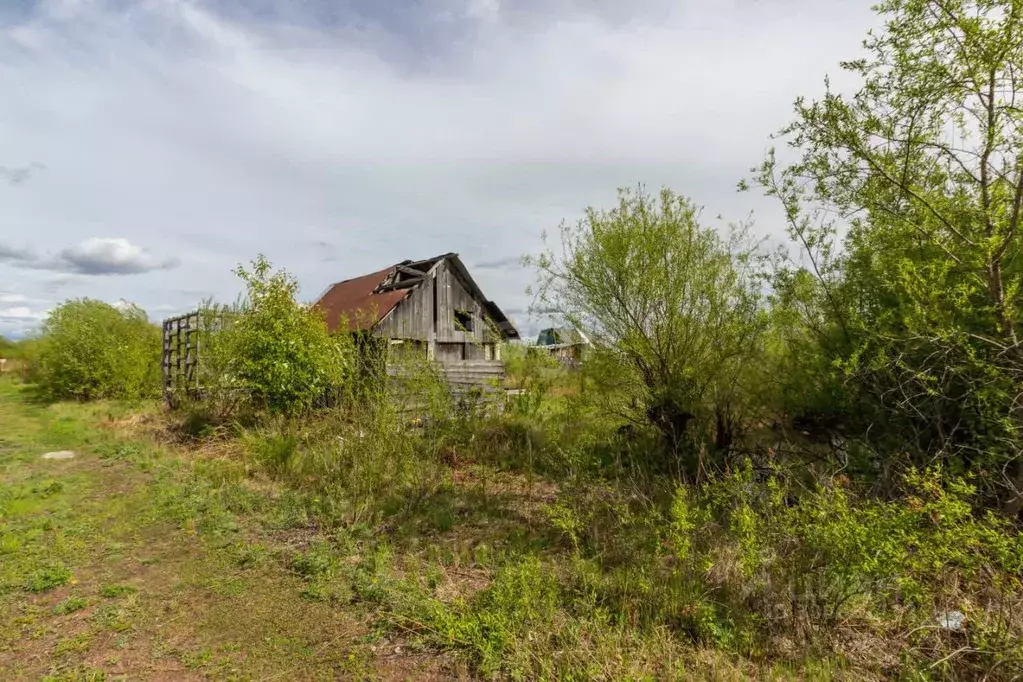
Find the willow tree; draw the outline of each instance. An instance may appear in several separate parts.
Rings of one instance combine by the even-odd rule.
[[[537,307],[558,311],[572,324],[587,331],[598,352],[593,361],[606,367],[610,394],[619,397],[623,415],[649,420],[663,432],[676,450],[693,419],[716,424],[718,445],[726,446],[730,435],[731,417],[740,366],[755,351],[765,321],[754,276],[755,250],[747,245],[742,229],[727,237],[700,224],[698,206],[665,188],[657,195],[622,189],[617,206],[609,211],[590,208],[576,225],[562,224],[559,242],[545,242],[544,254],[533,261],[539,276]]]
[[[757,183],[784,203],[792,237],[803,246],[834,324],[849,342],[842,360],[847,375],[875,405],[874,421],[903,436],[927,459],[939,454],[952,464],[980,472],[1003,486],[999,495],[1014,514],[1023,502],[1023,469],[1020,465],[1023,417],[1023,348],[1020,343],[1020,237],[1023,191],[1023,3],[1018,0],[888,0],[875,7],[885,20],[885,28],[864,41],[866,57],[840,65],[861,79],[859,91],[848,97],[829,89],[820,101],[797,100],[795,119],[782,133],[799,154],[798,162],[782,168],[772,153],[757,171]],[[839,231],[844,231],[844,244],[834,244]]]

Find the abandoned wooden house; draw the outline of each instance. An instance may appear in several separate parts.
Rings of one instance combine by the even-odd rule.
[[[334,333],[345,325],[349,331],[365,331],[388,342],[390,358],[416,351],[435,361],[451,384],[481,384],[486,380],[502,378],[504,373],[500,352],[502,342],[519,338],[518,331],[496,304],[486,298],[456,253],[450,253],[423,260],[407,260],[376,272],[332,284],[314,304],[324,311],[328,329]]]
[[[520,338],[518,331],[494,302],[487,299],[456,254],[450,253],[424,260],[402,262],[379,271],[333,284],[320,297],[314,305],[323,311],[330,332],[361,332],[386,346],[388,360],[417,351],[434,362],[455,395],[463,395],[474,388],[497,387],[505,375],[501,356],[501,342]],[[165,398],[172,403],[178,396],[202,393],[198,369],[203,334],[226,323],[222,312],[211,315],[197,311],[164,320],[162,373]]]

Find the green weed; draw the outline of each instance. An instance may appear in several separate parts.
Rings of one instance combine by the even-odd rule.
[[[33,571],[25,585],[25,589],[31,592],[43,592],[68,583],[72,580],[73,575],[72,571],[61,563],[54,563]]]
[[[94,639],[90,633],[80,633],[80,634],[64,638],[59,641],[56,646],[53,653],[54,657],[60,657],[76,653],[83,653],[87,651],[91,648]]]
[[[107,674],[103,671],[84,666],[78,666],[71,670],[53,674],[47,675],[42,678],[43,682],[104,682],[108,679]]]
[[[102,459],[135,461],[140,459],[144,454],[144,450],[142,446],[136,443],[120,442],[113,442],[98,445],[95,450]]]
[[[66,615],[83,609],[87,607],[88,601],[82,597],[71,596],[57,604],[53,609],[53,613],[56,615]]]
[[[108,602],[100,605],[91,617],[94,623],[103,628],[117,633],[129,631],[132,627],[133,613],[134,607],[127,607],[113,603]]]
[[[137,588],[129,585],[104,585],[100,591],[100,595],[105,598],[113,599],[133,594],[137,592]]]

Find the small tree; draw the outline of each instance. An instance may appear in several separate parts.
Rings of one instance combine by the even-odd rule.
[[[86,299],[75,299],[64,302],[51,311],[42,328],[42,334],[28,361],[33,365],[31,375],[45,395],[52,399],[146,398],[156,396],[159,391],[160,334],[158,328],[148,322],[145,312],[134,304],[111,305],[101,301]]]
[[[676,449],[690,421],[717,417],[717,442],[726,447],[729,434],[720,432],[732,423],[724,414],[735,408],[735,389],[743,364],[756,352],[765,323],[755,276],[756,250],[746,242],[744,230],[732,230],[729,240],[699,223],[699,210],[691,201],[664,188],[656,198],[641,190],[619,190],[619,206],[607,212],[588,207],[585,217],[574,226],[562,224],[559,250],[547,245],[541,257],[529,260],[538,270],[537,306],[561,312],[572,324],[589,332],[596,351],[591,367],[605,366],[619,403],[606,407],[655,424]]]
[[[283,414],[296,413],[308,409],[330,389],[342,386],[352,373],[355,361],[352,341],[346,334],[330,335],[320,312],[296,300],[298,285],[295,279],[285,271],[273,272],[269,261],[262,255],[252,262],[250,270],[240,266],[234,271],[245,283],[246,295],[233,311],[228,311],[229,318],[211,341],[211,355],[207,360],[220,376],[210,377],[208,368],[203,370],[203,375],[218,384],[218,388],[245,397],[255,408]]]
[[[953,469],[984,471],[984,481],[1001,484],[1007,511],[1014,514],[1023,508],[1023,344],[1019,339],[1023,206],[1023,114],[1019,101],[1023,86],[1023,4],[1015,0],[888,0],[877,5],[886,27],[865,40],[866,57],[841,66],[861,79],[862,87],[850,97],[829,90],[820,101],[797,100],[795,119],[782,133],[801,156],[789,167],[779,167],[772,152],[756,173],[756,182],[784,204],[792,238],[803,246],[832,330],[842,335],[837,345],[831,332],[820,335],[826,351],[845,370],[851,388],[862,396],[864,431],[913,449],[922,465],[938,454]],[[847,231],[842,250],[834,243],[839,227]]]

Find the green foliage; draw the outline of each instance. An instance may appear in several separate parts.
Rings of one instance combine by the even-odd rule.
[[[304,553],[297,555],[292,559],[291,566],[296,573],[305,578],[310,579],[328,574],[336,569],[336,560],[328,547],[320,545],[312,547]]]
[[[792,237],[804,250],[806,269],[781,272],[780,280],[817,344],[810,367],[824,365],[838,370],[832,377],[848,391],[841,403],[852,411],[844,421],[881,449],[904,448],[918,465],[939,454],[953,470],[1005,474],[984,476],[987,501],[1001,500],[1011,514],[1023,509],[1023,460],[1019,455],[1023,430],[1023,352],[1018,333],[1023,192],[1022,131],[1018,109],[1005,97],[1021,89],[1023,13],[1015,0],[891,0],[878,6],[886,27],[865,40],[866,57],[841,66],[861,79],[861,87],[851,98],[829,90],[820,101],[797,100],[795,119],[782,133],[801,156],[789,167],[779,167],[772,152],[756,173],[756,182],[783,203]],[[845,234],[840,246],[836,240],[841,227]]]
[[[553,574],[535,559],[526,558],[518,562],[510,563],[500,570],[489,587],[475,595],[471,601],[449,608],[439,602],[429,602],[426,608],[427,624],[435,633],[435,640],[442,646],[457,646],[469,652],[475,665],[484,676],[490,677],[500,672],[510,673],[514,678],[527,678],[534,667],[520,643],[529,636],[549,638],[556,615],[560,588]]]
[[[53,609],[53,613],[57,615],[66,615],[83,609],[88,605],[88,601],[84,598],[80,597],[71,596],[58,603]]]
[[[99,592],[105,598],[117,598],[135,593],[137,590],[136,588],[128,585],[104,585]]]
[[[232,308],[208,308],[204,313],[204,351],[200,382],[220,412],[233,415],[243,405],[274,414],[296,414],[308,410],[330,390],[345,386],[354,375],[356,359],[352,341],[347,334],[330,335],[319,311],[296,301],[297,281],[285,271],[273,272],[270,262],[261,254],[251,265],[251,270],[239,266],[235,272],[245,283],[246,295],[240,303]]]
[[[665,188],[656,198],[641,191],[620,190],[619,205],[608,212],[590,208],[577,226],[562,225],[560,244],[533,261],[539,276],[538,305],[558,310],[576,327],[587,330],[598,350],[588,364],[606,368],[597,392],[608,411],[640,420],[652,419],[676,449],[691,419],[706,427],[733,409],[742,368],[756,357],[766,320],[760,305],[756,248],[748,245],[744,228],[733,229],[728,239],[699,223],[699,209],[690,201]]]
[[[692,544],[691,537],[700,520],[700,511],[694,504],[688,489],[680,486],[676,491],[671,503],[668,514],[668,522],[665,540],[665,544],[670,550],[674,558],[680,562],[686,562],[692,556]]]
[[[25,585],[25,589],[31,592],[43,592],[66,584],[72,580],[73,576],[71,570],[61,563],[55,563],[40,568],[32,573]]]
[[[324,516],[346,524],[376,524],[390,520],[394,522],[417,514],[446,486],[447,478],[441,459],[446,450],[445,438],[452,437],[452,426],[435,420],[431,424],[433,431],[430,438],[408,429],[386,403],[381,402],[374,410],[355,410],[347,415],[340,411],[328,412],[317,418],[298,421],[281,418],[244,433],[243,440],[251,456],[274,477],[315,493],[317,507]]]
[[[973,509],[974,487],[937,469],[909,472],[901,482],[904,499],[885,501],[860,496],[837,479],[802,492],[790,473],[773,466],[758,471],[748,464],[699,487],[664,488],[653,495],[626,494],[626,488],[592,490],[593,486],[570,491],[548,509],[549,519],[577,556],[577,576],[598,601],[639,627],[670,628],[699,641],[752,654],[778,637],[789,637],[808,644],[828,642],[842,628],[872,627],[893,635],[919,626],[924,633],[942,610],[961,609],[971,621],[970,631],[985,640],[985,659],[1019,670],[1023,662],[1014,647],[1022,623],[1006,609],[1017,602],[1023,558],[1023,538],[1009,522],[995,514],[975,515]],[[935,660],[935,651],[951,645],[929,636],[906,641],[910,660]],[[966,670],[975,663],[960,660],[958,671]]]
[[[133,304],[112,305],[91,299],[72,299],[61,304],[51,311],[43,325],[41,336],[28,360],[31,366],[31,377],[48,398],[88,400],[103,398],[135,399],[153,397],[159,393],[160,331],[149,322],[143,310]]]
[[[537,417],[542,409],[544,401],[554,386],[566,384],[571,378],[554,357],[546,351],[535,346],[521,345],[509,346],[505,348],[503,357],[508,384],[521,391],[509,401],[509,408],[516,414],[526,417]]]

